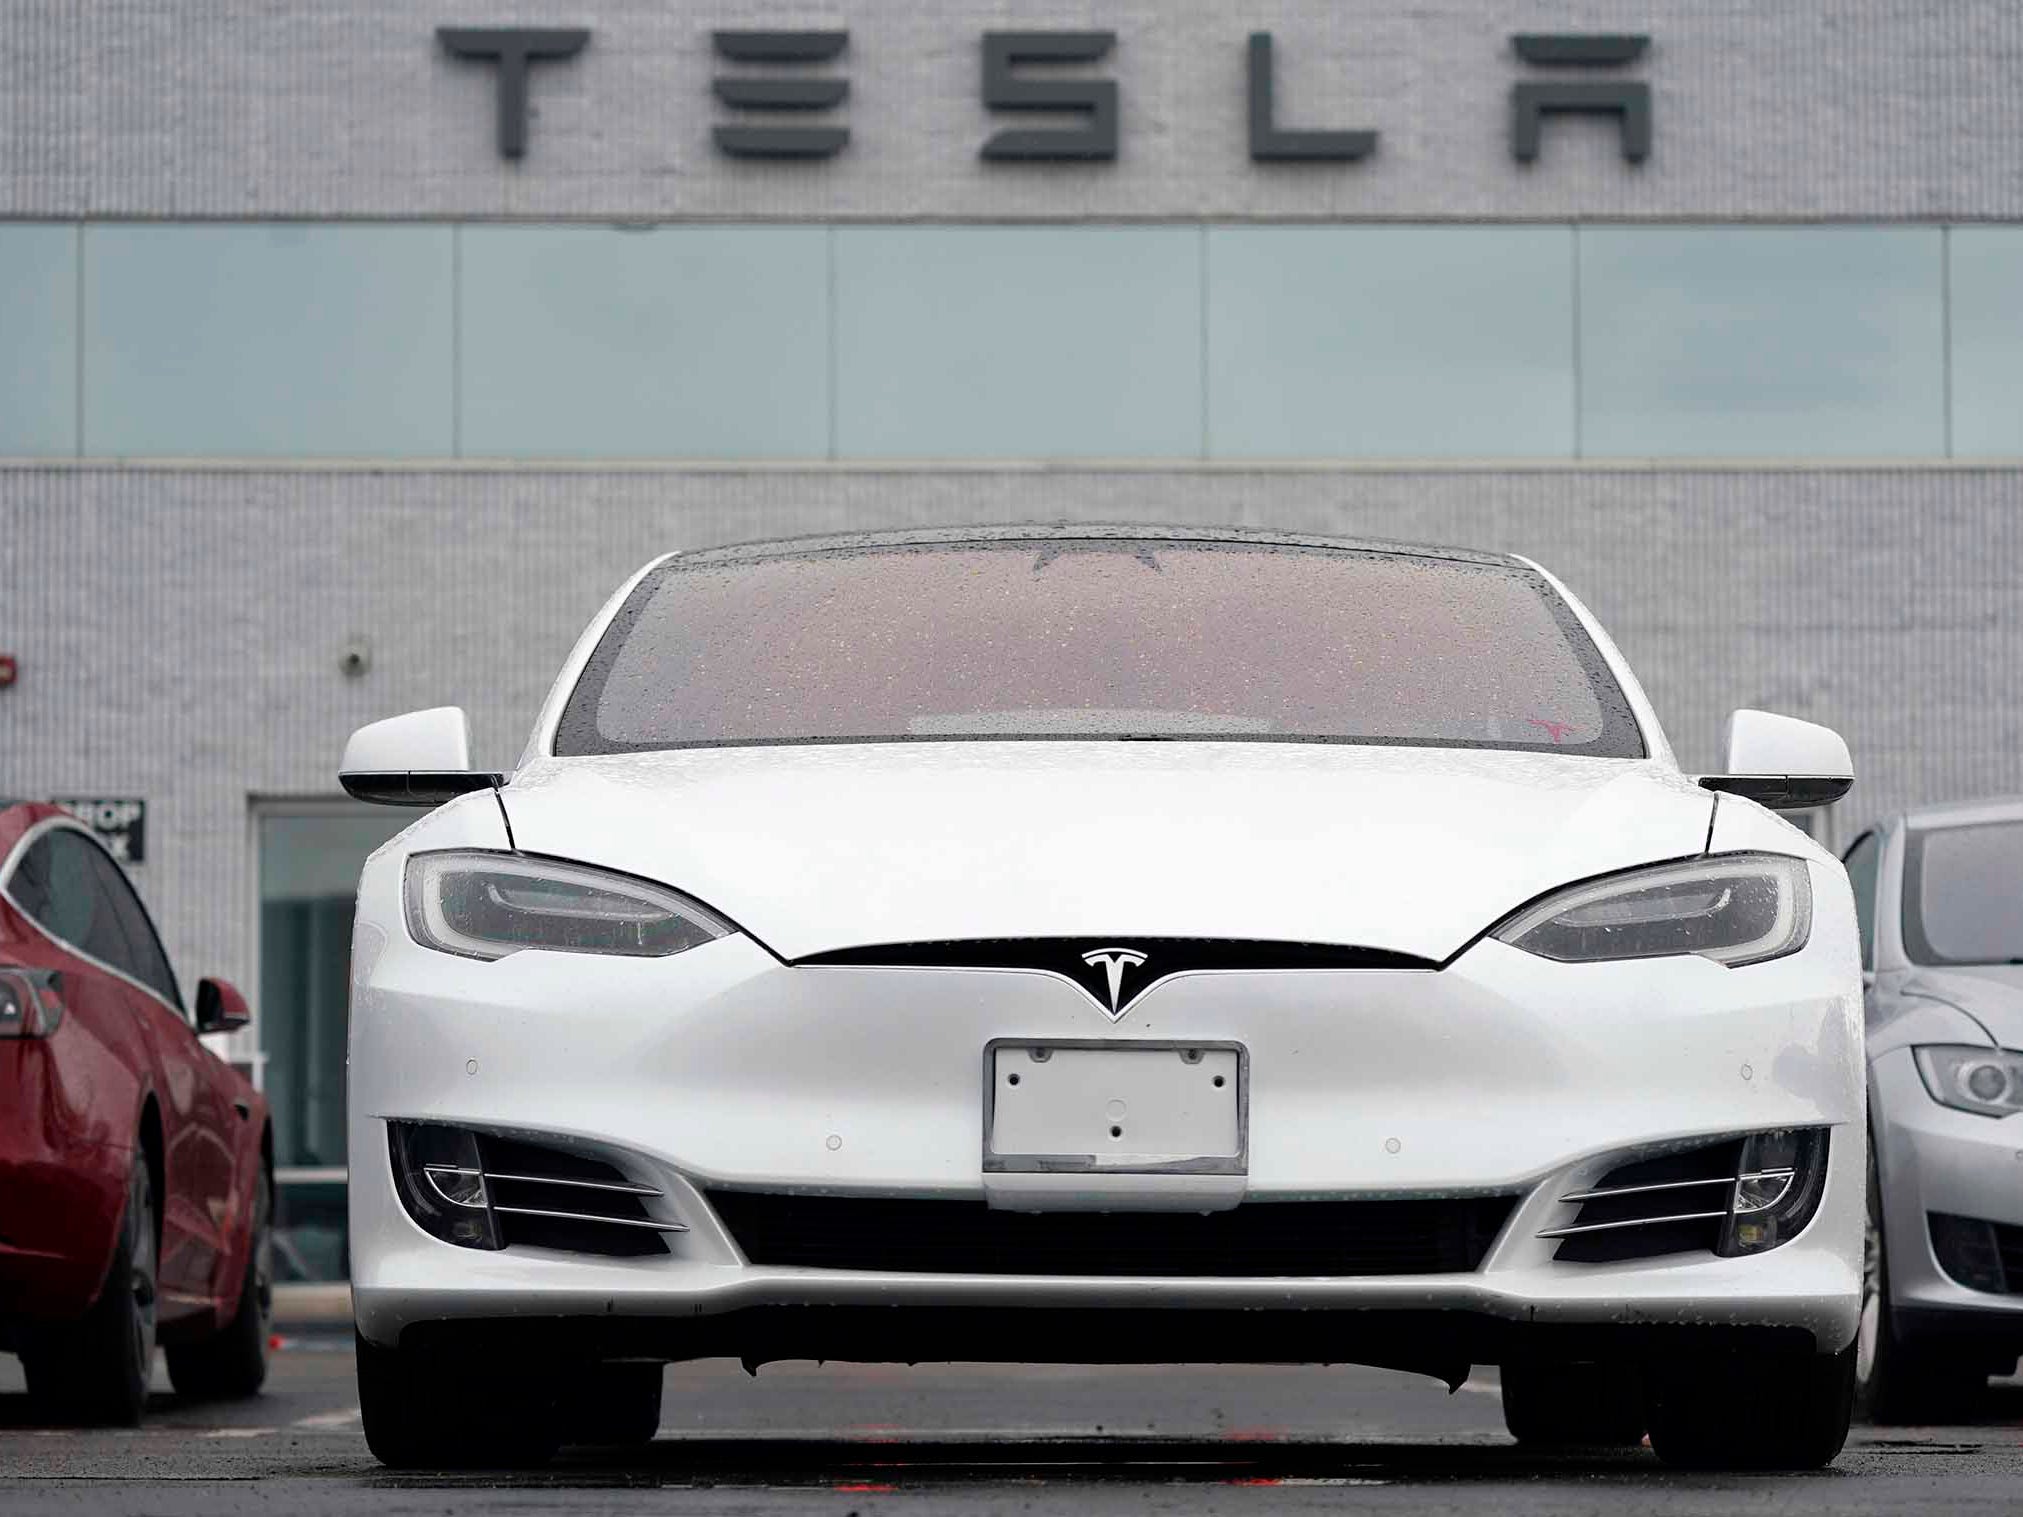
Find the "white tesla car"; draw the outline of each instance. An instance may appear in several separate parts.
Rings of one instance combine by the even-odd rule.
[[[1683,775],[1630,669],[1583,607],[1543,569],[1507,556],[1249,531],[1087,526],[938,530],[762,544],[660,558],[617,591],[565,663],[516,772],[473,773],[461,711],[414,712],[357,732],[341,766],[352,795],[436,808],[370,859],[359,886],[350,1041],[350,1237],[364,1427],[375,1454],[396,1466],[533,1461],[562,1444],[651,1438],[667,1361],[697,1358],[1111,1362],[1363,1362],[1460,1379],[1497,1363],[1512,1432],[1538,1444],[1636,1441],[1673,1464],[1808,1468],[1840,1450],[1852,1398],[1865,1199],[1862,1002],[1855,913],[1842,866],[1765,807],[1830,801],[1852,781],[1846,745],[1825,728],[1753,711],[1735,716],[1724,775]]]

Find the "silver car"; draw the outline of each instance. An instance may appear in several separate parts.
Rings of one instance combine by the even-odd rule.
[[[1992,1374],[2010,1374],[2023,1348],[2023,798],[1928,808],[1897,816],[1861,835],[1844,855],[1859,913],[1864,958],[1872,1145],[1864,1297],[1856,1366],[1861,1395],[1871,1419],[1889,1422],[1932,1421],[1960,1410]]]

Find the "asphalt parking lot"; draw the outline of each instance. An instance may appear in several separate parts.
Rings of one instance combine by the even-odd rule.
[[[1904,1513],[2014,1513],[2023,1501],[2023,1380],[1997,1383],[1973,1426],[1858,1430],[1834,1468],[1810,1476],[1716,1477],[1663,1472],[1645,1450],[1547,1461],[1518,1451],[1504,1435],[1493,1375],[1482,1375],[1451,1397],[1438,1383],[1381,1371],[1337,1368],[1181,1368],[769,1366],[753,1379],[726,1361],[671,1368],[660,1439],[621,1458],[577,1452],[538,1474],[394,1476],[371,1460],[360,1433],[349,1340],[334,1334],[284,1339],[265,1396],[227,1406],[182,1403],[160,1378],[148,1423],[135,1431],[76,1431],[36,1424],[14,1360],[0,1357],[0,1510],[16,1517],[45,1513],[264,1513],[665,1512],[688,1513],[1242,1513],[1339,1509],[1423,1513]]]

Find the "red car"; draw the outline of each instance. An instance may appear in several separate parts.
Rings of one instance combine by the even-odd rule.
[[[201,1043],[199,1035],[244,1026],[250,1017],[243,996],[221,979],[200,982],[191,1016],[150,918],[119,865],[86,828],[52,805],[0,802],[0,1346],[22,1357],[32,1397],[66,1419],[131,1424],[142,1414],[157,1340],[179,1393],[206,1397],[251,1396],[264,1381],[271,1310],[271,1131],[267,1104],[249,1082]]]

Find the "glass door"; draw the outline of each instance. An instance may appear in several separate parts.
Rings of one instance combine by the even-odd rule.
[[[279,1281],[339,1280],[345,1277],[343,1181],[345,1158],[344,1092],[350,941],[358,877],[368,854],[415,819],[414,814],[333,800],[257,804],[255,811],[259,890],[259,1020],[264,1090],[273,1112],[277,1190],[276,1268]]]

